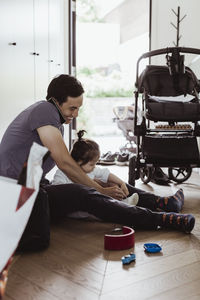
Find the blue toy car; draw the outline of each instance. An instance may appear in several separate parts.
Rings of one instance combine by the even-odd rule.
[[[129,264],[134,261],[135,261],[136,257],[134,253],[131,252],[130,254],[126,255],[121,258],[123,265],[125,264]]]
[[[157,245],[159,244],[153,243],[146,243],[145,245],[144,243],[144,248],[146,252],[153,253],[157,253],[161,251],[162,250],[161,246]]]

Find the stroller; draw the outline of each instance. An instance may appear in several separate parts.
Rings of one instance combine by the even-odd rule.
[[[200,55],[200,49],[180,47],[171,47],[148,52],[142,55],[138,60],[136,74],[135,108],[134,127],[134,134],[137,138],[137,153],[129,161],[129,183],[135,185],[135,180],[141,178],[144,183],[148,183],[151,180],[154,173],[157,168],[168,168],[168,178],[178,183],[182,183],[190,177],[193,167],[200,167],[199,151],[196,137],[200,136],[200,126],[198,122],[200,119],[200,102],[198,94],[200,91],[200,83],[192,70],[184,65],[184,57],[181,53],[193,54]],[[148,65],[139,77],[139,64],[142,59],[165,54],[167,63],[166,66],[152,65]],[[142,112],[142,122],[138,118],[137,113],[140,104]]]
[[[124,137],[126,138],[127,142],[124,146],[120,147],[120,151],[123,152],[127,152],[136,153],[136,137],[134,134],[134,119],[135,107],[133,103],[131,106],[117,106],[113,108],[113,111],[115,115],[115,118],[113,118],[113,121],[117,123],[118,128],[122,131]]]

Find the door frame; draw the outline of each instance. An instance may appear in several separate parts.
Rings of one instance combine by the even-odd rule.
[[[69,47],[68,52],[68,69],[69,75],[76,77],[76,0],[68,0],[69,23],[68,24],[68,43]],[[73,119],[69,126],[69,150],[71,149],[73,142],[75,138],[76,128],[76,119]]]

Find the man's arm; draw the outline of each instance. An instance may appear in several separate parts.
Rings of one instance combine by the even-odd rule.
[[[49,149],[51,156],[57,165],[59,169],[61,169],[73,182],[85,185],[94,188],[98,191],[102,193],[118,199],[120,199],[123,197],[121,189],[116,187],[102,188],[99,184],[92,180],[84,173],[80,167],[74,160],[71,156],[63,140],[62,136],[60,132],[56,127],[49,125],[43,126],[37,129],[40,138],[43,145]]]

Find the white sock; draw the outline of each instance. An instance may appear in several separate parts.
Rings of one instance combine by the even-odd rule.
[[[139,197],[138,193],[135,193],[130,196],[122,200],[124,202],[128,204],[136,206],[138,202],[139,198]]]

